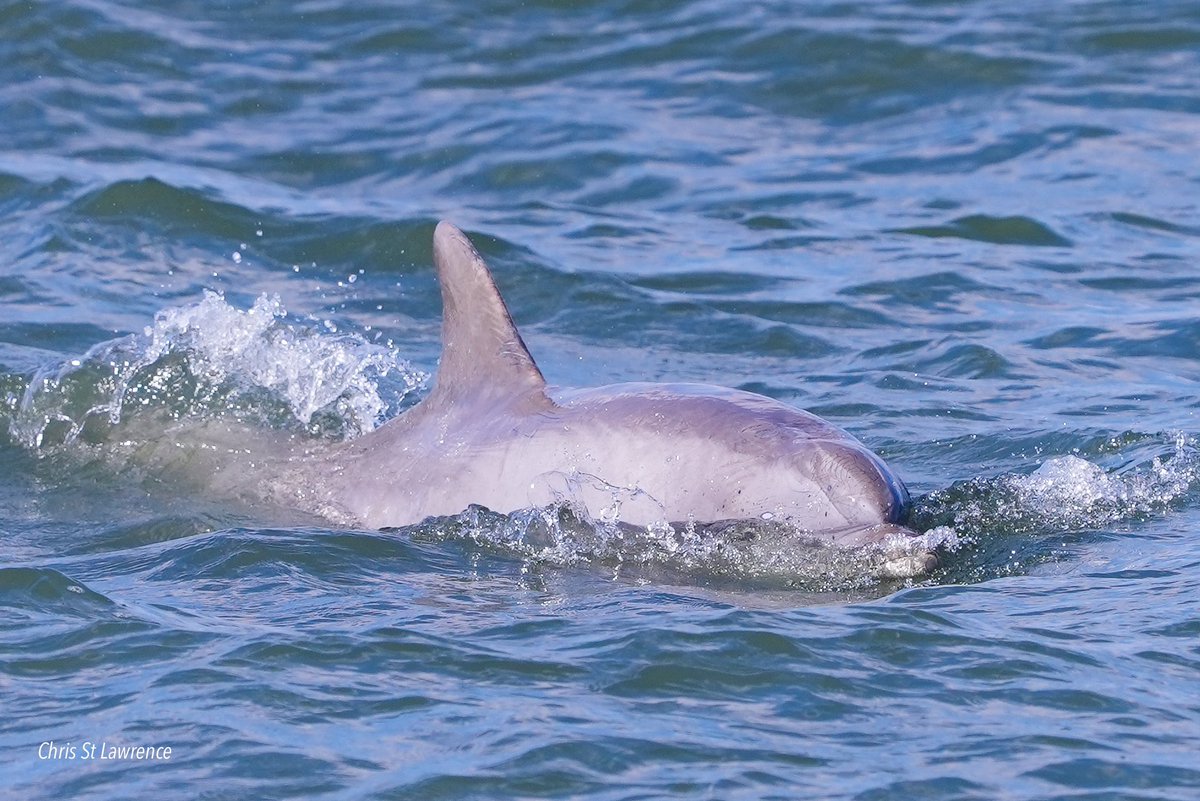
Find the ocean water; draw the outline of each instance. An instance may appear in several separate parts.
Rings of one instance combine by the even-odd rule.
[[[790,2],[170,3],[0,1],[0,789],[5,798],[652,799],[1200,799],[1200,10],[1194,2]],[[940,542],[942,565],[924,580],[886,580],[860,555],[745,553],[715,557],[701,543],[618,537],[548,508],[505,517],[480,509],[402,530],[356,531],[254,496],[246,468],[261,442],[317,443],[360,436],[423,397],[438,366],[440,303],[430,261],[433,224],[445,217],[466,228],[489,261],[527,343],[551,382],[694,381],[748,389],[818,413],[854,433],[902,474],[916,497],[913,524]]]

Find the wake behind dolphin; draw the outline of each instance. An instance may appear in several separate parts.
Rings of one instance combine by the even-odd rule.
[[[847,433],[811,414],[753,393],[703,385],[638,383],[587,389],[563,389],[548,386],[517,330],[486,264],[460,229],[443,221],[434,233],[434,259],[443,299],[443,349],[434,389],[426,399],[374,432],[334,447],[323,459],[326,471],[314,504],[324,512],[370,528],[412,525],[430,517],[455,515],[474,505],[505,513],[567,501],[590,519],[636,526],[752,521],[791,526],[804,539],[839,548],[872,545],[916,534],[903,526],[910,500],[905,486],[884,462]],[[929,552],[891,564],[891,573],[914,576],[929,572],[938,560]]]

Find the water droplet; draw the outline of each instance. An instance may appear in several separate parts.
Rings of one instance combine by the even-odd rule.
[[[235,263],[240,263],[242,260],[241,252],[236,251],[232,253],[232,258]]]

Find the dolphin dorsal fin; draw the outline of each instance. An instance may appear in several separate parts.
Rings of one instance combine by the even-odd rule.
[[[443,300],[443,349],[434,389],[429,399],[436,404],[500,396],[534,398],[539,401],[545,400],[545,381],[516,328],[486,264],[463,232],[451,223],[442,220],[436,227],[433,243],[434,260]]]

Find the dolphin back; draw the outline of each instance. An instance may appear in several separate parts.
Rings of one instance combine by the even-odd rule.
[[[360,524],[377,527],[415,524],[430,516],[454,515],[475,504],[503,513],[569,500],[592,516],[649,528],[661,522],[779,521],[831,545],[858,546],[901,532],[909,501],[903,483],[879,458],[842,429],[810,413],[754,393],[703,385],[635,384],[551,392],[515,326],[487,265],[461,230],[443,221],[434,234],[434,259],[444,304],[443,349],[434,389],[426,399],[385,426],[342,448],[321,499]]]

